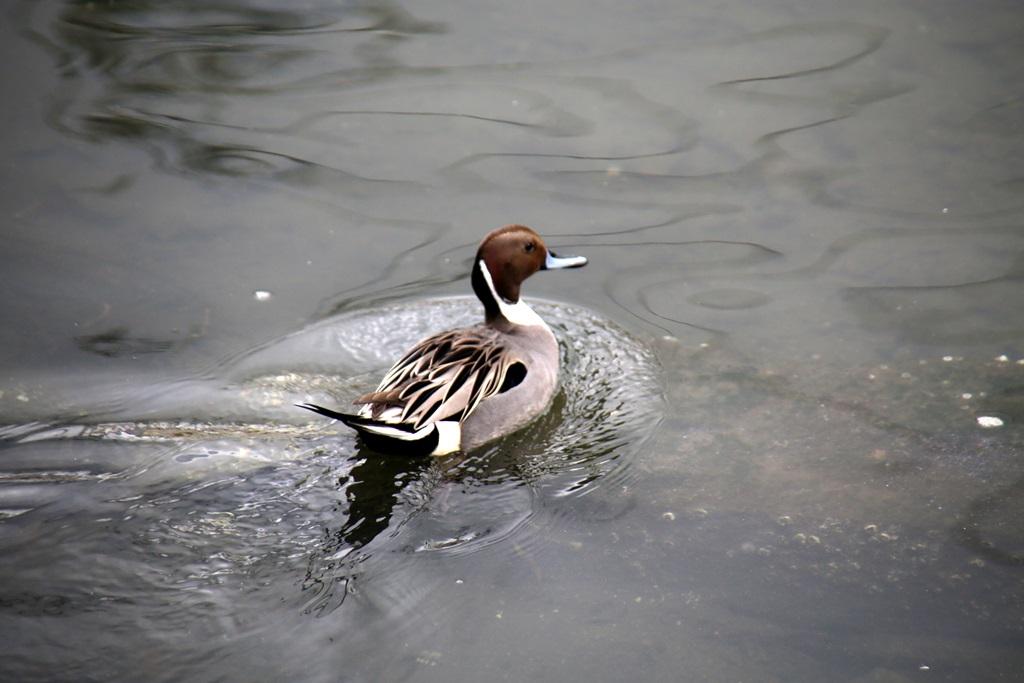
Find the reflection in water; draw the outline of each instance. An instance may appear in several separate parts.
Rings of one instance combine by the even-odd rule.
[[[767,81],[793,79],[840,70],[856,63],[880,49],[891,32],[885,28],[847,22],[833,22],[835,23],[794,24],[746,35],[740,42],[744,47],[749,48],[760,43],[774,43],[792,40],[805,41],[812,35],[816,40],[827,36],[831,36],[841,41],[851,39],[862,46],[858,49],[831,62],[780,74],[749,76],[718,83],[719,87],[730,86]]]
[[[159,340],[140,337],[131,337],[127,328],[121,327],[116,327],[99,333],[75,337],[76,344],[83,350],[103,356],[110,357],[146,353],[159,353],[172,348],[178,342],[170,340]]]
[[[384,457],[371,451],[354,456],[360,461],[350,471],[347,478],[339,481],[348,504],[344,512],[338,505],[333,509],[347,520],[338,529],[325,528],[323,541],[311,556],[302,589],[311,593],[309,611],[321,613],[330,606],[340,606],[350,592],[354,591],[359,565],[370,558],[370,543],[391,525],[392,514],[404,491],[415,485],[432,465],[431,460],[424,458]]]
[[[349,503],[346,524],[335,534],[336,546],[328,545],[323,549],[328,554],[348,546],[359,548],[365,546],[389,525],[392,510],[400,492],[426,470],[430,461],[422,458],[386,458],[365,453],[360,463],[353,468],[350,474],[350,482],[344,489]]]
[[[445,32],[443,24],[419,20],[394,2],[323,3],[294,10],[254,2],[182,3],[144,2],[83,2],[66,2],[51,27],[40,28],[31,35],[56,53],[64,78],[64,88],[55,98],[50,122],[61,131],[96,142],[117,138],[144,146],[164,170],[273,178],[302,185],[339,183],[359,176],[307,158],[265,148],[282,135],[303,137],[320,117],[299,116],[278,96],[291,92],[318,92],[330,87],[377,81],[396,63],[390,54],[404,37]],[[254,109],[248,105],[219,114],[206,100],[230,95],[262,101],[260,121],[232,119],[232,113],[251,119]],[[332,75],[324,72],[325,49],[338,49],[338,39],[347,37],[342,50],[349,64]],[[327,175],[322,181],[315,178],[317,168]]]

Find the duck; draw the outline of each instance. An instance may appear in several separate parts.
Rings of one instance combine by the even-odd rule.
[[[475,254],[470,278],[473,290],[485,309],[483,323],[438,333],[415,344],[385,374],[376,389],[353,400],[359,409],[349,414],[306,402],[296,406],[341,422],[356,431],[364,444],[378,453],[441,456],[460,451],[466,452],[520,429],[547,410],[558,388],[559,347],[552,330],[520,296],[522,283],[538,271],[580,268],[589,261],[583,256],[560,256],[548,249],[539,234],[527,226],[512,223],[487,233]]]

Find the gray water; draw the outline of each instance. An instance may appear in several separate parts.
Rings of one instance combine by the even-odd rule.
[[[0,31],[3,68],[0,316],[0,679],[16,681],[481,681],[1017,681],[1024,667],[1024,11],[1017,2],[491,3],[58,2],[7,2]],[[523,431],[477,452],[430,460],[384,458],[363,449],[347,430],[291,407],[308,399],[340,406],[367,388],[410,342],[479,315],[466,274],[483,233],[510,221],[533,225],[554,248],[590,258],[586,269],[536,275],[524,289],[562,341],[563,386],[550,412]]]

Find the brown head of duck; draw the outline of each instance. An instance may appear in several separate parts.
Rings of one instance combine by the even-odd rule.
[[[540,236],[528,226],[514,224],[505,226],[492,231],[481,242],[473,263],[472,284],[474,291],[485,307],[486,321],[492,324],[506,322],[517,324],[527,324],[516,311],[522,282],[538,271],[581,267],[587,264],[587,258],[579,256],[560,256],[549,250]]]

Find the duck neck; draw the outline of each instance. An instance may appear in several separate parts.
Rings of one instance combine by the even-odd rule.
[[[497,291],[488,268],[483,258],[478,257],[475,262],[471,278],[472,285],[475,293],[485,308],[485,319],[488,325],[500,327],[520,325],[530,326],[535,325],[546,326],[542,319],[521,298],[511,301],[504,299]]]

